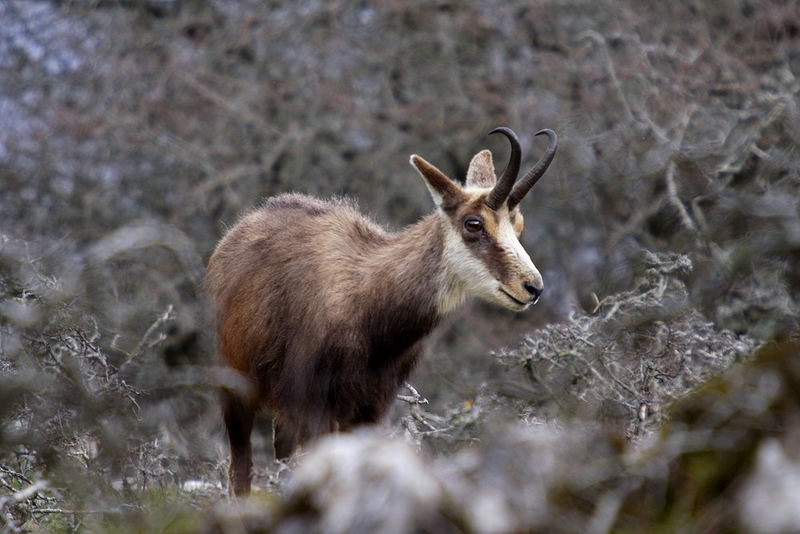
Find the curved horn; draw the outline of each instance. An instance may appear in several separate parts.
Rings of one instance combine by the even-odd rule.
[[[488,136],[495,133],[501,133],[508,139],[511,145],[511,152],[509,162],[501,177],[496,184],[485,201],[485,203],[491,210],[496,210],[505,202],[509,195],[519,172],[521,157],[521,151],[519,139],[515,133],[510,129],[506,127],[498,127],[489,132]]]
[[[549,145],[546,151],[533,167],[516,185],[511,192],[508,198],[508,209],[512,211],[546,171],[553,159],[558,146],[558,138],[555,132],[549,129],[543,129],[536,133],[535,136],[544,134],[548,136],[549,140]]]

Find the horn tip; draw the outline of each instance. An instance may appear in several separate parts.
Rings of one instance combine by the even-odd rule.
[[[513,131],[509,128],[504,126],[498,126],[500,127],[496,127],[490,131],[489,131],[487,135],[491,135],[497,133],[501,133],[507,136],[510,135],[515,135]]]
[[[546,135],[552,139],[553,139],[557,140],[558,138],[557,134],[551,129],[547,128],[540,130],[534,134],[534,136],[545,135]]]

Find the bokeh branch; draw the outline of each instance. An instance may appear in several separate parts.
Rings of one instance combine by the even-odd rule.
[[[800,11],[793,1],[666,2],[610,1],[364,2],[169,0],[5,0],[0,9],[0,530],[35,531],[344,532],[652,532],[657,518],[673,531],[718,531],[771,532],[799,531],[789,476],[798,470],[787,446],[796,401],[775,393],[795,379],[786,362],[800,333],[800,104]],[[270,418],[256,420],[254,451],[259,498],[236,506],[224,500],[227,452],[218,405],[219,388],[247,389],[238,373],[217,366],[212,313],[201,286],[205,261],[225,227],[268,195],[290,191],[355,198],[376,219],[400,227],[431,211],[429,196],[407,163],[409,153],[421,153],[455,179],[463,179],[471,156],[489,147],[499,168],[508,148],[485,133],[501,124],[520,132],[526,167],[543,149],[533,133],[546,126],[558,132],[562,144],[548,174],[520,206],[526,220],[521,240],[542,272],[546,290],[537,307],[517,316],[476,302],[448,319],[430,338],[427,353],[386,421],[370,432],[339,436],[287,463],[273,463]],[[732,448],[714,436],[741,436]],[[723,420],[711,405],[736,415]]]

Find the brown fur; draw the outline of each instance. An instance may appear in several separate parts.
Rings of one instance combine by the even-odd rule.
[[[305,440],[338,427],[345,430],[357,424],[375,422],[386,410],[396,390],[411,371],[422,349],[421,340],[436,324],[434,279],[422,274],[435,272],[442,256],[440,219],[433,214],[401,234],[388,233],[359,214],[352,205],[341,201],[326,202],[299,195],[285,195],[271,199],[261,208],[243,217],[223,238],[208,263],[207,287],[217,303],[219,346],[226,363],[251,381],[253,390],[247,399],[228,391],[223,398],[227,426],[244,424],[243,436],[231,436],[232,456],[237,462],[230,467],[236,494],[249,489],[249,429],[252,425],[252,413],[263,405],[275,414],[275,444],[277,457],[286,457]],[[424,250],[415,245],[422,241],[429,244]],[[422,268],[408,269],[409,262]]]
[[[246,378],[248,390],[223,392],[223,411],[231,448],[230,485],[236,495],[249,491],[252,459],[250,439],[254,415],[263,406],[274,414],[274,445],[277,458],[288,457],[298,446],[323,433],[378,421],[388,408],[397,389],[408,376],[422,352],[423,340],[445,313],[459,304],[467,294],[476,294],[518,311],[535,301],[524,285],[541,284],[541,277],[516,239],[523,226],[518,210],[490,210],[484,202],[495,179],[491,154],[486,150],[473,159],[464,189],[423,159],[413,155],[412,162],[426,182],[440,210],[398,233],[388,232],[359,213],[354,205],[342,200],[324,201],[295,193],[268,199],[263,206],[242,217],[223,237],[209,260],[206,285],[216,304],[219,347],[225,363]],[[465,220],[479,216],[483,225],[481,232],[467,231]]]

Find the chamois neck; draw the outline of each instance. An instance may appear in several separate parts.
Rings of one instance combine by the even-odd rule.
[[[383,247],[382,253],[378,255],[379,263],[376,267],[377,282],[383,287],[393,287],[391,294],[393,302],[399,306],[409,306],[423,314],[431,313],[437,320],[465,301],[461,285],[449,272],[446,254],[448,234],[447,224],[438,213],[433,213],[392,236]]]
[[[384,240],[365,257],[364,269],[368,272],[363,288],[365,306],[360,310],[363,314],[363,331],[368,333],[370,367],[376,369],[399,362],[408,354],[414,357],[403,365],[411,365],[418,354],[413,349],[438,323],[442,315],[438,305],[442,258],[444,247],[442,240],[443,227],[437,216],[430,216],[398,233],[385,235]]]

